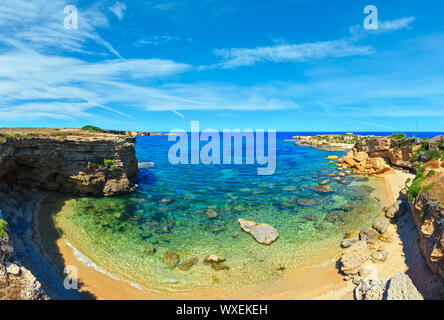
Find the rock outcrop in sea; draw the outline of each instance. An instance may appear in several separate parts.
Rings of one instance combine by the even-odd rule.
[[[278,231],[273,227],[267,224],[261,223],[256,222],[243,219],[238,220],[242,229],[246,232],[251,234],[257,242],[269,245],[276,240],[279,236]]]

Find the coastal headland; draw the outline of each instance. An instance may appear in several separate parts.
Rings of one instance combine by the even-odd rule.
[[[443,183],[444,170],[443,151],[444,136],[431,139],[419,139],[402,136],[382,137],[368,137],[351,134],[314,137],[294,137],[295,144],[331,150],[350,150],[344,157],[325,159],[339,171],[332,179],[343,180],[350,174],[372,176],[380,182],[379,198],[385,208],[370,229],[349,231],[338,246],[307,262],[303,267],[289,273],[284,278],[268,283],[266,288],[254,285],[222,292],[217,287],[181,293],[168,293],[139,288],[80,261],[76,249],[65,242],[54,227],[51,216],[63,207],[64,196],[107,196],[132,192],[137,186],[138,165],[134,147],[136,133],[73,129],[30,129],[0,129],[0,221],[5,221],[4,236],[0,238],[0,268],[7,272],[0,279],[7,289],[0,292],[1,297],[12,299],[77,299],[82,298],[105,299],[328,299],[419,299],[423,298],[434,299],[442,297],[444,271]],[[74,265],[79,269],[80,294],[62,288],[63,266]],[[409,288],[405,293],[401,287]]]

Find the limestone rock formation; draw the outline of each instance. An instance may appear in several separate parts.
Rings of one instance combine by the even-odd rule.
[[[0,141],[0,179],[9,184],[31,189],[50,191],[57,191],[71,195],[84,196],[108,196],[132,191],[137,177],[138,165],[134,148],[135,139],[115,136],[92,139],[85,137],[67,137],[63,139],[47,137],[10,138]]]
[[[421,252],[424,257],[427,264],[431,270],[439,275],[444,279],[444,208],[440,203],[429,198],[427,194],[421,193],[412,205],[412,215],[417,227],[418,242]]]
[[[353,274],[357,274],[362,266],[370,259],[370,254],[369,249],[365,241],[358,241],[349,247],[343,254],[341,260],[342,265],[341,269],[346,275]]]
[[[395,276],[390,279],[387,283],[387,295],[386,300],[423,300],[423,297],[418,291],[412,282],[409,276],[405,274],[401,273],[397,273]]]
[[[377,280],[372,277],[365,277],[360,280],[359,285],[355,288],[354,292],[356,300],[382,300],[384,293],[386,289],[386,282],[382,280]]]
[[[389,280],[378,280],[373,277],[363,277],[354,291],[356,300],[423,300],[423,296],[418,291],[407,274],[398,273]]]
[[[244,219],[239,219],[238,221],[242,229],[253,236],[256,241],[260,243],[269,245],[276,240],[280,236],[277,230],[271,226],[267,224],[259,223],[253,221],[249,221]]]
[[[406,214],[407,210],[408,212],[408,207],[406,203],[404,201],[400,200],[397,201],[397,202],[390,207],[388,209],[385,215],[386,215],[387,218],[397,218],[401,217]]]

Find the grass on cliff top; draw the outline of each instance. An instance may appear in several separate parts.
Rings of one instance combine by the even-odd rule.
[[[123,135],[111,134],[107,133],[95,132],[91,130],[86,130],[75,128],[7,128],[0,128],[0,141],[10,138],[21,139],[26,139],[34,137],[47,138],[76,140],[80,139],[85,140],[85,139],[90,140],[106,139],[117,138],[122,138],[127,137]]]
[[[6,236],[6,229],[8,226],[8,224],[5,220],[1,219],[0,220],[0,238],[3,238],[3,240]]]
[[[444,204],[444,161],[434,160],[429,162],[420,168],[417,172],[415,179],[409,189],[408,198],[413,201],[421,193],[425,193],[430,200],[438,201],[442,204]]]

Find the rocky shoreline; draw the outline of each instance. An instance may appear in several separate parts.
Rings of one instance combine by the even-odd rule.
[[[329,162],[335,162],[342,177],[352,173],[373,176],[381,176],[399,170],[416,173],[416,177],[405,180],[405,186],[400,194],[393,196],[397,202],[386,208],[371,228],[362,230],[349,230],[341,244],[343,251],[338,263],[345,280],[355,283],[354,298],[360,300],[444,298],[444,249],[443,205],[444,163],[443,158],[433,159],[437,152],[442,152],[443,137],[426,140],[383,137],[365,137],[347,134],[345,138],[333,135],[328,138],[311,138],[296,144],[338,150],[346,147],[350,150],[345,157],[331,157]],[[38,232],[33,231],[33,220],[42,200],[48,197],[51,191],[63,192],[67,194],[87,196],[103,196],[131,192],[136,185],[137,165],[134,149],[134,139],[114,133],[98,133],[70,132],[60,135],[54,131],[52,137],[42,132],[40,136],[30,135],[10,136],[0,129],[0,220],[5,222],[0,228],[0,299],[81,299],[76,290],[66,290],[63,286],[62,272],[53,267],[38,245]],[[394,240],[395,226],[400,220],[413,219],[417,229],[419,249],[414,249],[422,254],[428,267],[439,276],[441,280],[429,277],[436,288],[437,295],[427,294],[423,287],[416,288],[418,282],[402,272],[388,278],[379,279],[376,270],[382,266],[390,255],[389,248]],[[259,242],[270,244],[280,235],[272,226],[245,221],[256,226],[257,232],[251,228],[241,227]],[[181,267],[192,265],[196,261],[185,261]],[[98,157],[102,158],[103,164],[94,162]],[[166,261],[175,261],[172,254]],[[213,268],[221,265],[209,262]],[[63,157],[57,156],[63,149]],[[438,188],[429,188],[430,184]]]
[[[422,254],[429,269],[440,276],[442,280],[436,280],[436,295],[428,293],[428,299],[444,298],[444,230],[443,226],[444,218],[444,210],[442,193],[444,178],[444,167],[443,154],[444,136],[438,136],[432,139],[409,138],[401,134],[390,137],[357,137],[349,151],[343,158],[331,157],[331,162],[337,161],[338,170],[351,172],[361,175],[381,175],[387,172],[398,170],[416,174],[416,179],[408,178],[400,194],[395,196],[396,203],[389,207],[384,209],[379,219],[374,223],[372,228],[363,230],[352,230],[346,233],[341,245],[345,249],[338,263],[345,280],[352,280],[357,287],[354,291],[355,300],[419,300],[424,298],[412,282],[408,275],[401,273],[396,274],[393,278],[386,280],[378,280],[375,263],[384,263],[387,258],[386,244],[393,241],[393,234],[388,232],[391,223],[395,223],[406,214],[415,222],[417,233],[418,250]],[[346,133],[342,138],[335,135],[324,137],[293,137],[300,141],[295,144],[324,148],[336,147],[338,141],[343,141],[354,136]],[[412,187],[415,182],[431,176],[435,179],[427,185],[419,185]],[[413,188],[418,188],[417,194],[412,195]],[[430,190],[435,190],[434,197],[430,197]],[[413,184],[407,184],[413,180]]]

